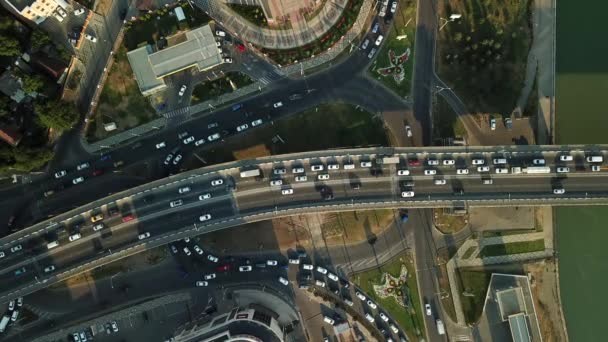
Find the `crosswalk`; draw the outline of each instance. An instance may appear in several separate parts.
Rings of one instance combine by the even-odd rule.
[[[162,116],[168,119],[169,119],[180,116],[187,116],[190,112],[190,107],[188,106],[189,107],[184,107],[167,112],[162,114]]]

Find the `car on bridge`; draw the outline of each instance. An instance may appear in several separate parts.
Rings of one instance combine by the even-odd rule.
[[[211,215],[209,214],[205,214],[201,216],[200,215],[199,220],[202,222],[207,221],[211,219]]]

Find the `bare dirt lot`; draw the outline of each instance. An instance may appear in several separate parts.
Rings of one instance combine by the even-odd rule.
[[[531,207],[507,207],[503,208],[471,208],[469,221],[472,231],[498,230],[527,229],[534,229],[536,225],[535,220],[535,208]]]

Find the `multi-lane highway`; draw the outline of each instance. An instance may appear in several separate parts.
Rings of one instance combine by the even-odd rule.
[[[7,300],[36,290],[64,278],[140,251],[185,237],[234,226],[248,222],[305,212],[349,210],[371,208],[534,205],[543,204],[608,204],[608,175],[598,163],[591,164],[586,161],[587,156],[607,156],[606,146],[574,146],[572,150],[562,146],[520,146],[494,148],[489,147],[445,148],[426,147],[422,150],[411,148],[388,148],[324,151],[260,158],[256,160],[234,162],[191,171],[144,185],[97,201],[23,230],[0,240],[0,251],[5,254],[0,260],[0,300]],[[535,159],[543,159],[550,172],[539,174],[496,173],[496,169],[531,165]],[[479,173],[473,159],[483,160],[489,171]],[[259,170],[260,175],[255,177],[241,177],[243,170]],[[493,165],[496,158],[506,158],[507,165]],[[556,173],[557,166],[570,168],[568,173]],[[560,156],[572,156],[571,161],[560,161]],[[556,187],[566,190],[563,194],[554,194]],[[600,172],[590,170],[593,165],[600,167]],[[394,164],[383,158],[392,155]],[[486,179],[492,179],[492,184],[484,184]],[[51,242],[57,242],[57,246],[49,248]],[[457,170],[469,170],[465,173],[458,174]],[[147,232],[150,236],[138,237]]]

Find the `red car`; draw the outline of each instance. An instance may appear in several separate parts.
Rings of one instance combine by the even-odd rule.
[[[216,268],[216,271],[221,272],[226,272],[230,270],[230,265],[228,264],[224,264],[226,265],[221,265]]]
[[[421,164],[419,160],[417,159],[412,159],[408,160],[408,165],[413,166],[420,166]]]
[[[123,217],[122,220],[123,223],[128,222],[134,219],[134,216],[133,215],[130,215]]]
[[[93,176],[97,176],[103,174],[103,170],[95,170],[92,174]]]

